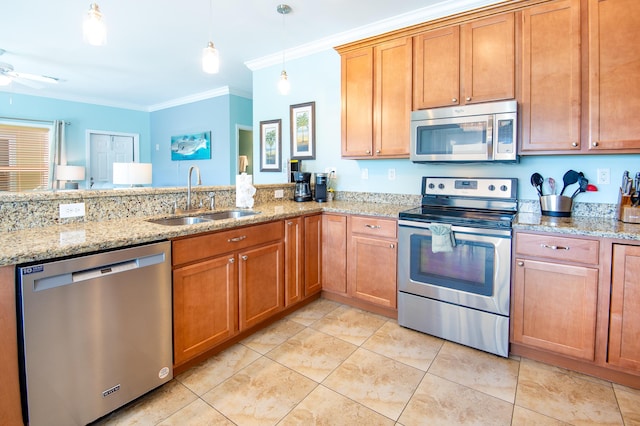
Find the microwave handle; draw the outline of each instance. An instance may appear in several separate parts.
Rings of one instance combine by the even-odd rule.
[[[494,135],[494,115],[489,115],[487,122],[487,134],[486,138],[487,160],[494,160],[494,149],[493,145]]]

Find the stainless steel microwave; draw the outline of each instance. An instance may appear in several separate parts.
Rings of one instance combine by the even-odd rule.
[[[517,102],[513,100],[479,104],[439,108],[415,111],[411,112],[411,146],[410,159],[414,162],[518,162],[516,137],[517,121]]]

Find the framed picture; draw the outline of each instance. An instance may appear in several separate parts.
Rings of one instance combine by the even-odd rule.
[[[188,160],[192,160],[211,159],[211,131],[184,135],[174,136],[171,137],[171,161]]]
[[[276,120],[262,121],[260,123],[260,157],[261,161],[260,166],[260,171],[267,172],[279,172],[282,170],[281,159],[281,119]]]
[[[309,103],[298,104],[290,106],[291,139],[291,159],[315,159],[315,102],[307,102]]]

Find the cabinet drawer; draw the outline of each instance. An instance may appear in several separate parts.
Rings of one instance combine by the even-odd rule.
[[[177,240],[173,242],[172,252],[173,260],[173,266],[184,264],[257,245],[276,240],[280,240],[284,238],[284,226],[282,221],[277,221],[258,225],[234,229]]]
[[[368,216],[351,216],[351,233],[388,238],[397,238],[397,221],[390,219],[384,219]]]
[[[568,261],[594,265],[598,264],[599,250],[599,241],[557,236],[555,235],[545,235],[518,233],[516,235],[516,252],[521,255],[539,257],[551,259],[558,261]]]

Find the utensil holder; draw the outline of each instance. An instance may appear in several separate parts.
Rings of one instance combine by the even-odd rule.
[[[545,195],[540,197],[540,203],[542,215],[558,217],[570,217],[572,210],[572,198],[567,196],[559,195]]]
[[[631,195],[623,195],[622,190],[620,190],[619,194],[617,214],[618,220],[627,223],[640,223],[640,208],[632,206]]]

